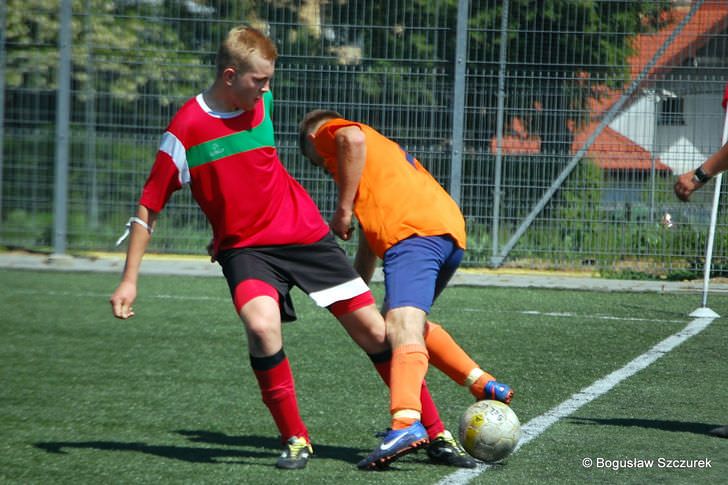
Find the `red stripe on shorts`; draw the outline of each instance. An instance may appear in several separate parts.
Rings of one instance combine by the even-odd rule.
[[[259,296],[269,296],[279,303],[279,295],[277,290],[271,285],[263,281],[255,279],[247,279],[238,284],[234,291],[233,301],[236,309],[239,314],[244,305],[250,300]]]

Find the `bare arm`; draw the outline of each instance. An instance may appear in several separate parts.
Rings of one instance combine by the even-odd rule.
[[[337,147],[339,190],[339,201],[336,213],[332,216],[331,227],[333,232],[343,240],[349,240],[354,229],[351,225],[354,203],[366,161],[366,136],[357,126],[347,126],[336,131],[335,140]]]
[[[377,257],[372,250],[361,229],[359,230],[359,239],[357,252],[354,261],[354,267],[359,274],[366,283],[369,284],[373,276],[376,267]]]
[[[691,194],[696,190],[702,187],[705,183],[697,181],[694,177],[695,169],[680,175],[674,187],[675,192],[678,198],[683,201],[688,201]],[[707,176],[712,177],[728,169],[728,143],[705,161],[701,166]]]
[[[113,313],[116,318],[126,319],[135,315],[131,306],[137,295],[137,282],[142,259],[151,238],[151,233],[140,224],[131,223],[130,236],[125,265],[120,284],[110,298]],[[137,217],[146,222],[149,227],[153,228],[158,214],[140,205],[137,212]]]

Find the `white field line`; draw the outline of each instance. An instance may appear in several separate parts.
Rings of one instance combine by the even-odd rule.
[[[670,320],[646,318],[630,317],[622,317],[606,315],[601,315],[597,314],[593,315],[581,315],[573,313],[550,312],[528,311],[517,311],[513,313],[519,313],[529,315],[535,315],[555,317],[578,317],[591,318],[605,320],[629,321],[646,322],[677,323],[681,323],[685,320]]]
[[[568,416],[580,408],[606,393],[622,381],[641,371],[685,341],[701,332],[711,324],[715,317],[696,318],[680,331],[668,337],[624,366],[576,393],[567,400],[541,415],[533,419],[521,427],[522,438],[513,453],[540,435],[549,427],[561,419]],[[464,485],[490,468],[492,466],[484,464],[474,469],[461,469],[443,478],[435,485]]]
[[[592,314],[587,315],[568,312],[544,312],[533,310],[523,310],[519,311],[502,311],[508,313],[517,313],[527,315],[531,315],[551,317],[583,318],[607,320],[646,322],[675,323],[682,323],[685,321],[674,319],[670,320],[649,318],[627,317],[621,317],[608,315]],[[458,311],[473,312],[481,312],[483,310],[463,308]]]

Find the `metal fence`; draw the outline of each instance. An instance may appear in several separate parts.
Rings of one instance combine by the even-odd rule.
[[[335,186],[297,154],[296,123],[311,108],[328,107],[371,125],[400,143],[430,169],[463,208],[469,235],[465,266],[509,266],[551,268],[590,268],[602,272],[659,275],[665,277],[698,276],[703,259],[713,190],[707,186],[688,204],[678,203],[671,191],[675,176],[697,166],[720,147],[724,115],[720,103],[728,76],[728,3],[724,1],[442,0],[325,1],[311,0],[230,2],[207,0],[168,1],[132,0],[4,0],[0,5],[0,246],[60,252],[121,251],[113,245],[134,210],[166,124],[182,103],[211,84],[216,46],[228,29],[243,22],[262,29],[276,41],[280,54],[273,84],[278,151],[286,167],[308,189],[327,218],[334,210]],[[185,189],[174,195],[159,220],[150,251],[201,254],[210,236],[208,224]],[[721,203],[713,260],[717,273],[725,269],[728,250],[728,221]],[[673,225],[661,222],[669,212]]]

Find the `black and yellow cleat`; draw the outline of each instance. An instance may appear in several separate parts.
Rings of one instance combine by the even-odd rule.
[[[449,431],[445,430],[437,435],[430,443],[426,450],[428,456],[431,462],[438,464],[462,468],[475,468],[479,462],[467,453],[457,442]]]
[[[288,439],[286,443],[285,448],[275,465],[277,468],[286,469],[301,469],[305,467],[309,458],[314,453],[311,444],[303,437],[297,437],[295,436]]]

